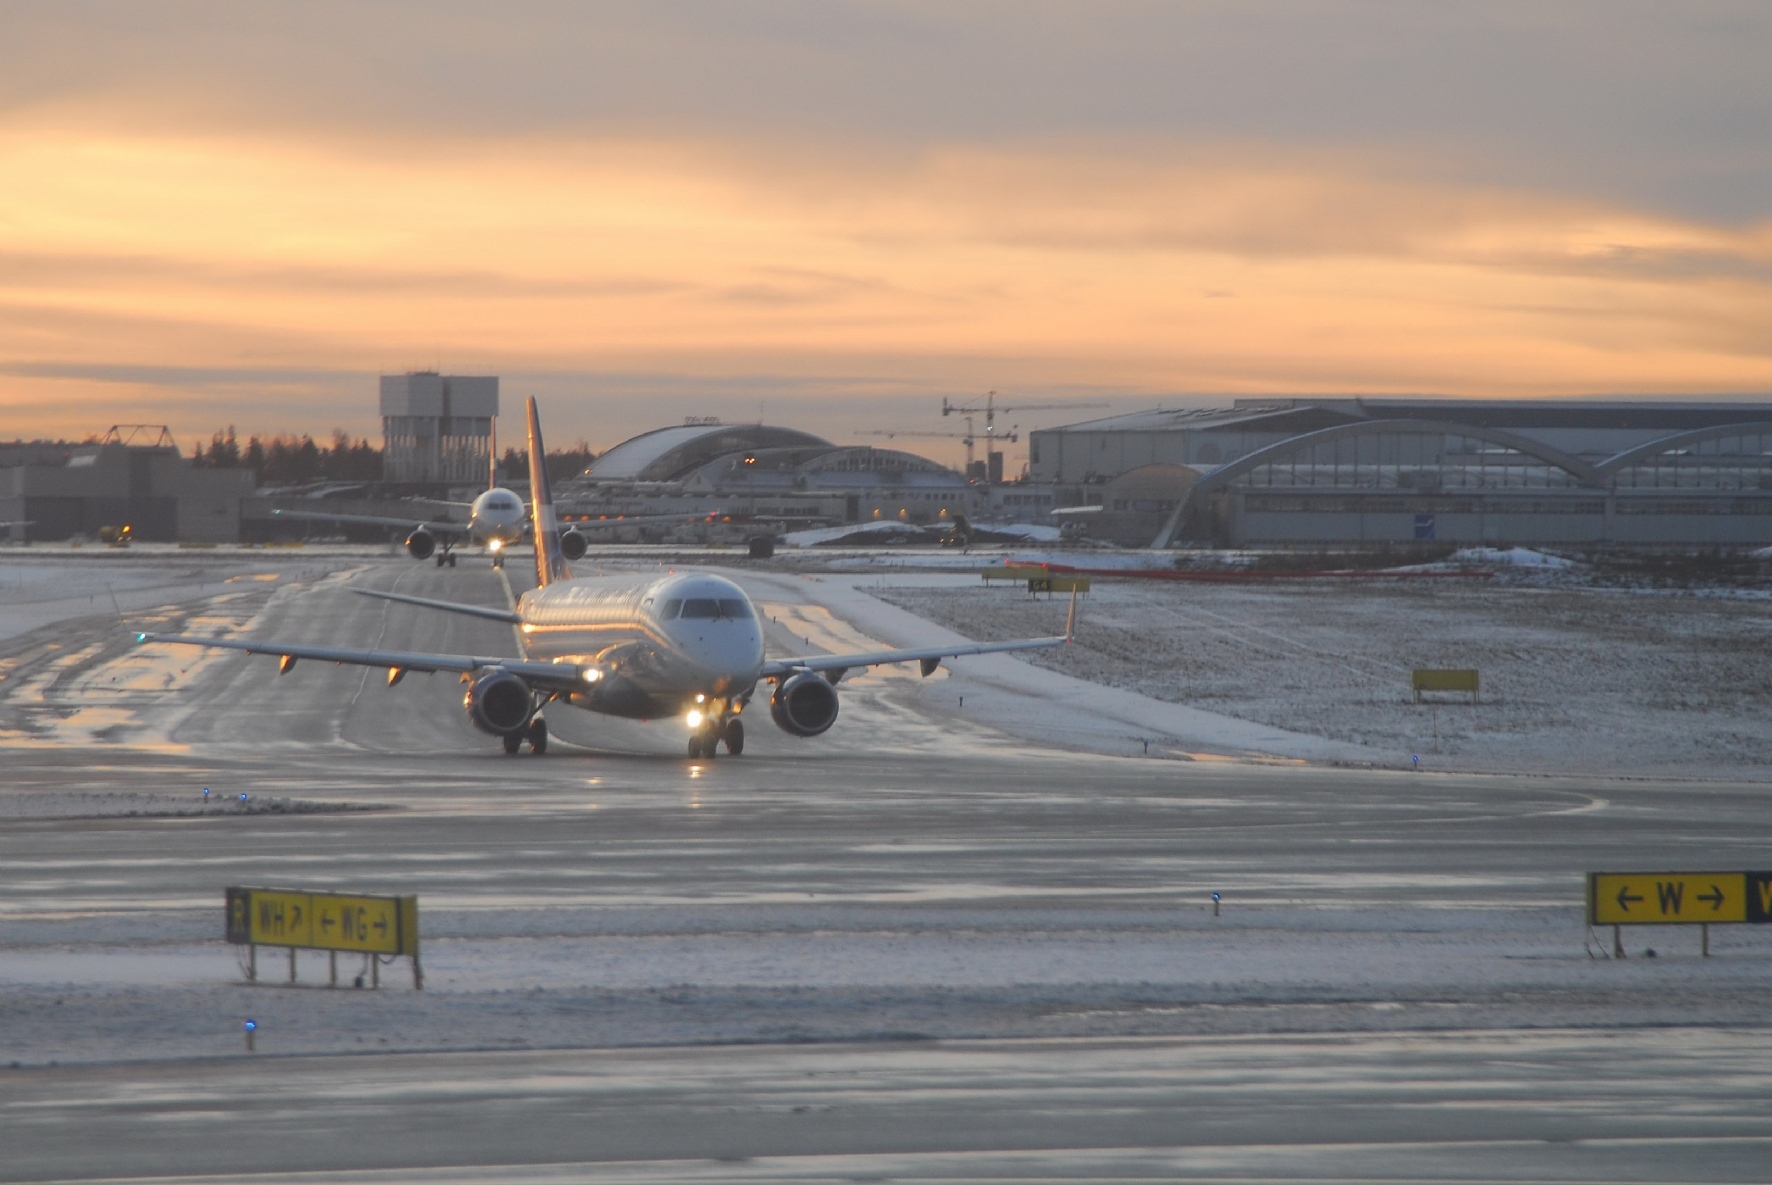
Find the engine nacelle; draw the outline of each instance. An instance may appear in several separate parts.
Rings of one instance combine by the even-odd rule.
[[[406,539],[405,546],[412,557],[418,560],[429,559],[436,550],[436,541],[433,535],[422,528],[413,531]]]
[[[807,737],[819,735],[831,728],[838,716],[839,705],[837,691],[825,678],[808,670],[780,682],[771,697],[770,708],[772,719],[783,730],[793,735]]]
[[[471,723],[481,731],[500,736],[519,731],[527,725],[536,709],[530,688],[522,679],[503,670],[496,670],[481,677],[472,683],[464,696],[463,704]]]
[[[559,545],[561,554],[567,561],[576,561],[580,559],[586,554],[588,543],[586,537],[575,529],[567,529],[559,536]]]

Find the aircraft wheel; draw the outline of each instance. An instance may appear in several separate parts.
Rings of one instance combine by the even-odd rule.
[[[536,718],[530,725],[528,731],[528,738],[532,752],[537,756],[546,754],[548,744],[548,729],[544,719]]]
[[[435,565],[440,568],[444,565],[445,559],[444,554],[438,553],[435,558]]]
[[[735,718],[728,721],[723,732],[723,738],[729,754],[736,757],[742,754],[745,742],[744,729],[741,721]]]
[[[503,735],[502,740],[505,753],[513,756],[518,753],[524,738],[522,733],[509,733]]]
[[[453,554],[449,555],[447,563],[450,568],[454,568],[456,565],[456,556]]]
[[[703,756],[702,747],[702,740],[698,733],[690,736],[687,743],[687,754],[690,759],[699,759]]]

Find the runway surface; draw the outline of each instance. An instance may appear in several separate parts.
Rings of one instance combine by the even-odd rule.
[[[454,681],[304,663],[280,678],[270,658],[157,656],[96,643],[116,624],[76,621],[8,673],[8,686],[41,688],[7,748],[0,831],[0,1180],[411,1169],[415,1180],[1144,1177],[1753,1180],[1770,1161],[1765,988],[1772,943],[1746,927],[1715,932],[1708,961],[1690,931],[1627,931],[1631,959],[1610,961],[1581,925],[1581,874],[1591,868],[1768,866],[1763,789],[1746,785],[1474,776],[1110,757],[1051,750],[935,714],[916,671],[845,680],[842,720],[826,738],[787,738],[755,711],[745,757],[686,761],[681,726],[549,716],[562,746],[545,758],[507,757],[466,723]],[[283,955],[260,954],[267,984],[245,986],[234,949],[219,943],[221,890],[234,883],[420,894],[427,990],[389,965],[381,993],[326,989],[325,956],[304,954],[290,990]],[[350,583],[492,604],[505,594],[490,572],[357,560],[325,578],[311,561],[300,580],[269,581],[235,614],[254,634],[296,641],[511,654],[509,628],[350,596]],[[801,605],[777,624],[774,649],[842,642],[846,627]],[[103,697],[105,741],[75,742]],[[758,595],[789,608],[792,586],[772,578]],[[258,1052],[245,1055],[240,1024],[259,1021]]]

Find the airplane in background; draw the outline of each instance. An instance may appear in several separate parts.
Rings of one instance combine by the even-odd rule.
[[[537,585],[508,610],[364,589],[359,594],[518,626],[523,658],[368,650],[281,643],[271,640],[140,634],[137,641],[225,648],[280,657],[279,673],[287,673],[302,659],[384,668],[390,688],[411,672],[452,672],[468,685],[463,705],[473,726],[502,740],[506,753],[517,754],[526,739],[535,754],[545,753],[549,737],[542,709],[553,702],[639,721],[679,716],[689,731],[687,750],[690,758],[713,758],[721,744],[735,757],[745,748],[742,715],[763,682],[770,682],[769,707],[773,723],[793,736],[812,737],[828,731],[839,715],[837,684],[849,669],[916,661],[926,678],[947,658],[1063,646],[1075,630],[1075,599],[1065,636],[767,659],[759,614],[746,592],[725,577],[695,572],[574,578],[554,515],[536,402],[532,397],[527,405]]]
[[[530,532],[530,512],[522,497],[497,483],[496,432],[494,428],[488,488],[469,503],[448,502],[443,504],[468,511],[466,523],[443,520],[431,520],[297,510],[273,509],[271,514],[277,518],[380,526],[409,531],[403,546],[419,562],[434,556],[437,567],[457,565],[453,547],[464,540],[484,547],[491,556],[493,568],[503,568],[505,552],[513,545],[523,542]],[[587,531],[656,523],[694,521],[718,516],[699,513],[623,517],[592,522],[566,530],[559,539],[562,552],[570,561],[582,558],[588,547]]]

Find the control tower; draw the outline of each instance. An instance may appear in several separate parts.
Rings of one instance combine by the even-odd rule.
[[[384,428],[384,478],[394,483],[463,484],[484,482],[489,469],[493,418],[497,416],[499,379],[495,376],[445,376],[432,371],[380,377],[380,407]]]

